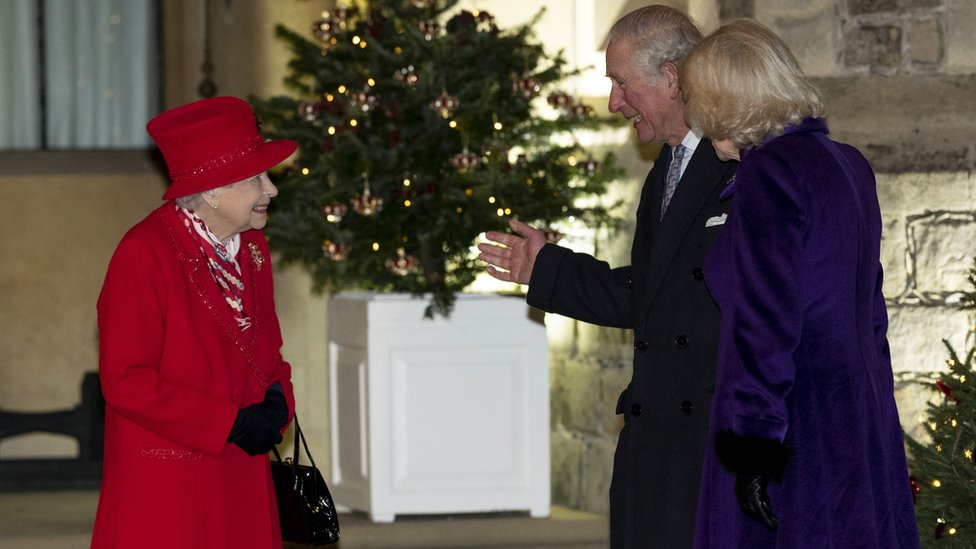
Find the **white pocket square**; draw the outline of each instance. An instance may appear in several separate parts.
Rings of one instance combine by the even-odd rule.
[[[721,225],[725,223],[727,218],[727,214],[723,213],[722,215],[712,217],[706,220],[705,227],[709,227]]]

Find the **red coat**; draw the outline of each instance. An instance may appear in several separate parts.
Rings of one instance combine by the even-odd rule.
[[[100,337],[100,378],[107,405],[103,478],[92,542],[92,548],[278,548],[282,546],[268,456],[251,457],[226,440],[239,409],[262,400],[268,383],[281,382],[290,410],[295,410],[289,364],[280,357],[281,337],[274,304],[271,266],[266,240],[259,230],[241,233],[242,245],[237,256],[246,290],[244,305],[253,325],[241,333],[210,272],[203,254],[178,218],[174,203],[169,201],[126,233],[112,257],[98,303],[98,322]]]

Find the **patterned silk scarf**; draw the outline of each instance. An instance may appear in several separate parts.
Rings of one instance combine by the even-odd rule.
[[[209,229],[196,213],[183,208],[177,207],[183,218],[184,225],[190,234],[200,246],[200,250],[206,255],[211,273],[242,332],[251,326],[251,320],[245,313],[243,306],[244,291],[245,287],[240,277],[241,269],[236,259],[236,255],[241,245],[240,234],[234,235],[228,242],[226,246],[222,245],[219,240]]]

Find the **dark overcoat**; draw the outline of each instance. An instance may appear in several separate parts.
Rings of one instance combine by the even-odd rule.
[[[706,281],[723,313],[712,417],[712,432],[729,431],[741,436],[783,442],[794,451],[783,480],[769,485],[769,498],[780,523],[775,533],[740,512],[734,494],[734,477],[722,467],[711,448],[706,455],[698,512],[696,548],[870,548],[879,549],[916,548],[919,543],[902,434],[894,398],[880,260],[881,218],[873,171],[854,147],[828,142],[823,121],[810,119],[745,154],[735,181],[725,194],[735,196],[726,226],[706,262]]]
[[[611,541],[613,549],[683,549],[691,546],[696,499],[706,439],[707,418],[714,381],[714,368],[718,329],[718,311],[703,282],[703,260],[724,220],[729,204],[719,200],[720,193],[735,171],[737,162],[719,162],[709,141],[700,141],[662,221],[660,217],[661,196],[672,150],[665,145],[644,184],[639,205],[630,266],[615,268],[590,256],[552,245],[545,246],[535,262],[527,298],[530,306],[600,325],[634,330],[633,378],[618,400],[616,413],[623,414],[626,422],[619,436],[610,491]]]
[[[174,202],[167,202],[127,232],[113,254],[97,305],[100,342],[100,378],[106,402],[103,478],[91,545],[94,549],[254,548],[270,549],[283,547],[268,455],[250,456],[227,439],[239,409],[263,400],[267,385],[280,382],[291,414],[294,404],[290,365],[280,355],[282,340],[274,303],[270,255],[263,233],[253,230],[243,232],[237,258],[245,287],[244,306],[253,324],[242,333],[208,268],[206,257],[179,217]]]

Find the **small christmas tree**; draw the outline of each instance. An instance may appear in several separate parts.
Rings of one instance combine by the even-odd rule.
[[[286,83],[293,95],[253,101],[266,136],[298,140],[300,153],[292,167],[275,177],[280,193],[273,203],[266,234],[283,261],[309,266],[316,290],[354,288],[432,295],[426,315],[450,313],[455,293],[468,286],[482,269],[471,250],[477,236],[487,230],[504,230],[512,217],[544,227],[573,217],[595,227],[613,221],[603,206],[582,207],[579,198],[600,196],[619,171],[609,155],[598,161],[584,151],[577,140],[577,130],[595,129],[608,122],[555,86],[576,72],[567,70],[561,54],[549,58],[529,30],[534,21],[509,32],[501,31],[487,12],[451,11],[458,0],[372,0],[363,11],[356,7],[327,11],[312,25],[313,39],[279,25],[277,34],[293,51]]]
[[[940,403],[929,403],[926,427],[932,441],[927,444],[908,437],[913,488],[916,499],[916,511],[923,547],[968,548],[976,547],[976,348],[972,346],[962,357],[947,341],[943,340],[948,352],[948,371],[942,372],[934,383],[941,395]],[[968,279],[974,290],[963,294],[963,309],[976,309],[976,258]]]

